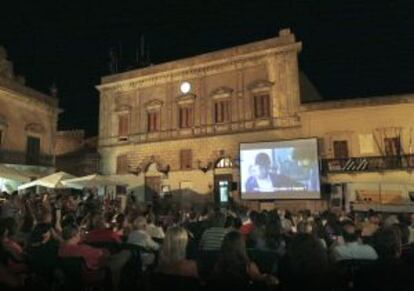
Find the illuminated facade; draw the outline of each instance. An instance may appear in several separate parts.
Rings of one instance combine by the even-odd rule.
[[[46,174],[54,169],[54,143],[57,127],[57,122],[59,111],[57,98],[45,95],[26,86],[23,78],[15,75],[13,71],[13,65],[7,58],[6,50],[0,46],[0,163],[8,165],[20,170],[29,177],[37,177]]]
[[[414,96],[403,96],[329,102],[321,102],[316,90],[299,69],[297,59],[302,45],[288,29],[284,29],[274,38],[141,69],[104,77],[97,88],[100,92],[100,109],[98,149],[101,156],[101,171],[105,174],[135,173],[141,186],[136,189],[137,196],[144,197],[144,193],[159,193],[165,191],[175,193],[192,192],[202,194],[218,195],[221,186],[236,189],[239,178],[238,159],[239,143],[244,142],[266,141],[312,137],[318,137],[320,142],[320,154],[323,159],[324,182],[347,183],[356,179],[371,181],[377,180],[381,172],[390,170],[390,179],[396,175],[407,183],[412,176],[403,166],[391,168],[386,162],[381,169],[372,169],[371,160],[400,155],[399,149],[408,149],[410,129],[413,123]],[[283,201],[285,206],[318,207],[323,206],[323,201]],[[368,164],[364,170],[351,167],[347,162],[359,163],[363,161],[352,157],[367,157]]]

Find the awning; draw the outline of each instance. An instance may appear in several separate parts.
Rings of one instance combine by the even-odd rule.
[[[12,180],[25,183],[30,181],[30,177],[19,171],[14,169],[15,168],[8,167],[2,164],[0,164],[0,177],[6,179]]]
[[[114,181],[110,178],[108,176],[104,176],[97,174],[92,174],[94,175],[90,175],[72,179],[62,181],[62,183],[65,187],[77,189],[90,188],[95,188],[109,186],[127,186],[127,184],[121,181],[119,182]]]
[[[75,178],[76,177],[72,175],[62,171],[44,177],[28,183],[22,185],[18,187],[18,190],[21,190],[26,189],[31,187],[40,186],[53,189],[66,188],[62,183],[62,181]]]

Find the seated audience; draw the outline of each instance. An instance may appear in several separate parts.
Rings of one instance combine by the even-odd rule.
[[[121,243],[122,241],[120,235],[115,232],[111,229],[106,227],[106,225],[104,217],[100,214],[95,214],[97,215],[92,216],[91,221],[91,226],[90,224],[91,229],[86,235],[84,239],[85,243],[95,243],[106,242]]]
[[[343,224],[342,236],[344,241],[343,243],[339,243],[333,247],[331,254],[333,261],[352,260],[376,260],[378,257],[376,251],[371,246],[363,244],[360,240],[355,228],[353,222],[349,221],[345,221]]]
[[[106,265],[108,258],[110,254],[107,250],[95,248],[81,243],[81,236],[79,230],[76,226],[66,226],[63,230],[62,237],[63,235],[63,243],[60,245],[58,253],[60,257],[82,257],[85,261],[87,268],[91,270],[97,270],[102,268]]]
[[[158,268],[159,272],[169,274],[181,276],[192,277],[198,277],[197,265],[195,261],[186,259],[186,250],[188,242],[188,236],[187,232],[183,227],[173,226],[168,229],[160,252],[159,259],[159,263]]]
[[[250,261],[247,255],[244,237],[240,232],[230,231],[224,238],[221,248],[220,254],[214,270],[212,278],[214,282],[220,282],[220,284],[231,287],[242,286],[245,284],[249,284],[250,281],[265,281],[271,284],[277,284],[276,278],[268,275],[261,274],[256,264]]]
[[[41,223],[37,225],[33,231],[30,239],[30,243],[27,251],[28,255],[28,260],[29,266],[35,270],[36,272],[40,272],[45,275],[50,275],[55,267],[57,266],[58,260],[59,242],[53,239],[51,231],[52,227],[50,224]]]
[[[230,230],[224,227],[226,218],[224,214],[220,212],[216,212],[212,222],[212,227],[205,230],[201,238],[200,244],[199,246],[200,250],[205,251],[220,250],[223,240],[225,236]]]
[[[329,262],[327,253],[320,241],[310,234],[298,234],[292,238],[289,245],[288,245],[286,254],[282,261],[280,268],[280,277],[284,290],[330,290],[338,285],[339,281],[335,273],[333,272]]]
[[[401,235],[399,230],[396,226],[381,229],[375,236],[375,248],[378,254],[378,260],[373,264],[367,266],[358,273],[355,279],[355,288],[358,290],[411,290],[414,283],[411,269],[400,259],[401,253]]]
[[[147,226],[146,230],[149,235],[153,238],[156,239],[160,239],[160,240],[164,239],[165,235],[164,231],[161,226],[157,223],[155,215],[153,213],[149,213],[147,216]]]
[[[144,269],[151,265],[155,262],[155,256],[153,252],[158,251],[160,247],[158,243],[153,240],[150,235],[146,232],[147,222],[146,217],[140,216],[134,220],[131,233],[129,234],[127,242],[130,244],[134,244],[139,246],[143,248],[149,252],[141,252],[141,256],[142,264]]]

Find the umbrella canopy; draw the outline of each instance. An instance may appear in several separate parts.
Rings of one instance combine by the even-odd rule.
[[[92,174],[94,175],[90,175],[72,179],[62,181],[62,183],[65,187],[78,189],[89,188],[94,188],[108,186],[124,186],[128,185],[122,182],[118,182],[114,181],[108,177],[96,174]]]
[[[58,188],[65,188],[65,187],[62,183],[62,181],[75,178],[76,177],[72,175],[62,171],[44,177],[28,183],[22,185],[18,187],[18,190],[21,190],[26,189],[31,187],[40,186],[53,189]]]
[[[25,183],[30,181],[30,177],[29,177],[18,171],[10,167],[8,167],[2,164],[0,164],[0,177],[3,178],[10,180],[12,180]]]
[[[138,186],[142,184],[142,182],[136,175],[128,174],[115,174],[111,175],[105,176],[109,179],[122,186],[126,186],[128,188],[133,188]]]

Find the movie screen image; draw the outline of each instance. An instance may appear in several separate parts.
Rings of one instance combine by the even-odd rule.
[[[250,143],[244,143],[240,144],[241,197],[245,199],[320,199],[320,186],[319,167],[317,139],[314,138],[310,139],[302,139],[272,142]]]

